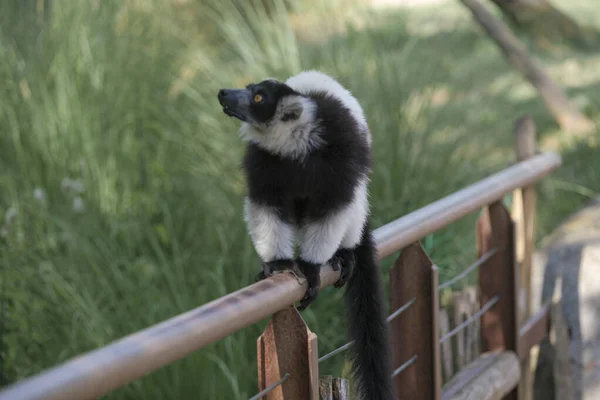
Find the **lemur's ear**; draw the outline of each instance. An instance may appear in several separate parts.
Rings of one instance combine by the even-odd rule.
[[[282,108],[281,117],[281,121],[288,121],[297,120],[301,115],[303,111],[304,106],[301,101],[294,101],[287,104]]]

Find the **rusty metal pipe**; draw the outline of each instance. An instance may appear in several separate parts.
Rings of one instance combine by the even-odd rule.
[[[478,182],[389,223],[375,230],[374,234],[378,247],[378,257],[384,258],[404,247],[440,229],[470,213],[476,211],[482,207],[500,199],[505,195],[518,188],[530,185],[560,166],[561,158],[557,153],[542,153],[527,160],[516,164]]]
[[[300,282],[290,274],[280,274],[254,284],[158,324],[130,335],[98,349],[74,358],[62,364],[8,387],[0,393],[0,400],[67,399],[86,399],[98,397],[177,360],[207,345],[255,323],[300,300],[306,291],[306,282]],[[385,257],[413,242],[474,211],[498,199],[515,189],[536,182],[561,164],[560,156],[554,153],[546,153],[531,158],[388,224],[374,231],[380,259]],[[332,285],[337,279],[339,272],[333,272],[328,265],[321,270],[321,288]]]

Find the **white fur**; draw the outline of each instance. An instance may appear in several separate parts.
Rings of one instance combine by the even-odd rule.
[[[257,144],[270,152],[295,159],[304,157],[312,150],[321,146],[323,142],[316,128],[317,124],[315,120],[316,110],[316,105],[310,99],[298,96],[287,96],[279,102],[271,125],[261,125],[255,126],[247,123],[243,123],[240,129],[240,133],[243,138]],[[281,119],[285,113],[292,109],[302,109],[301,114],[298,119],[287,121],[282,121]]]
[[[353,248],[360,242],[363,226],[369,211],[367,186],[368,182],[367,178],[363,178],[355,188],[354,195],[352,202],[341,210],[330,216],[324,220],[317,223],[311,223],[302,228],[301,233],[302,236],[300,248],[300,255],[303,260],[318,264],[324,264],[332,257],[340,246],[344,248]]]
[[[347,230],[342,242],[341,247],[344,248],[351,249],[358,245],[362,237],[364,225],[369,213],[368,188],[368,178],[364,177],[359,183],[355,189],[355,195],[352,202],[346,211],[346,214],[349,221]]]
[[[340,100],[345,107],[349,109],[352,115],[363,129],[367,137],[368,144],[371,145],[372,139],[363,110],[356,98],[352,95],[350,91],[345,88],[333,78],[321,72],[313,70],[308,70],[289,78],[285,83],[293,89],[300,93],[305,94],[311,91],[322,91],[330,94]]]
[[[268,262],[278,259],[292,259],[294,254],[294,227],[282,221],[272,208],[256,204],[247,198],[245,198],[244,207],[245,218],[252,241],[259,256],[264,262]]]

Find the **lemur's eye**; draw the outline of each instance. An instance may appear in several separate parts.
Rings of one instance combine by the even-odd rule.
[[[258,94],[257,93],[254,97],[254,102],[257,103],[261,102],[263,98],[262,95]]]

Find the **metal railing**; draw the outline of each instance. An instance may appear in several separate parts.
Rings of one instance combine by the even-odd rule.
[[[57,399],[83,399],[98,397],[177,360],[193,352],[289,307],[303,298],[307,285],[289,274],[278,274],[148,328],[132,334],[91,352],[81,355],[53,368],[8,387],[0,392],[0,400]],[[513,190],[533,184],[559,166],[562,160],[557,153],[543,153],[511,166],[478,182],[374,230],[379,259],[387,257],[424,237],[465,216],[501,199]],[[339,273],[334,271],[327,265],[321,269],[321,288],[328,287],[337,281]],[[482,256],[483,261],[478,261],[457,278],[440,286],[446,288],[496,254],[494,248]],[[395,370],[394,377],[419,361],[418,354],[414,354]],[[273,389],[290,379],[289,373],[264,389]],[[390,316],[389,321],[413,305],[414,299],[405,303],[405,308],[400,311],[396,309]],[[322,361],[348,348],[349,343],[318,360]],[[498,301],[497,297],[490,301],[488,309]],[[487,309],[483,307],[481,313],[472,318],[479,318]]]

